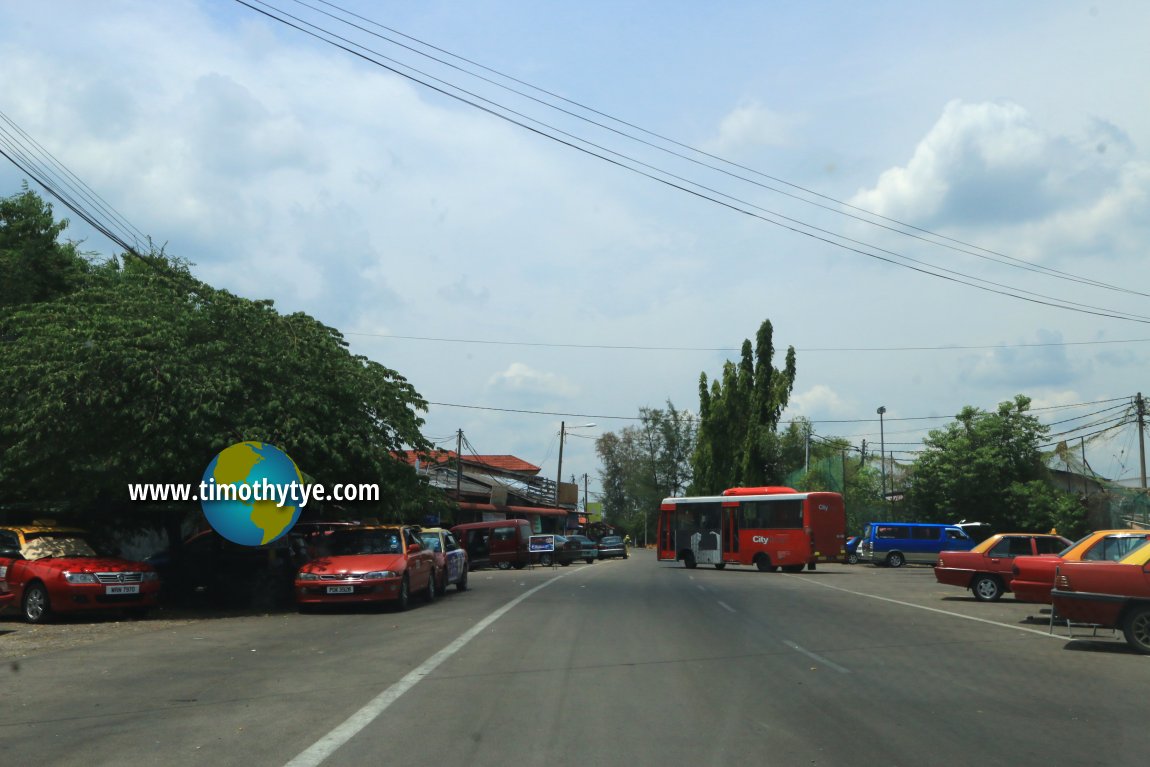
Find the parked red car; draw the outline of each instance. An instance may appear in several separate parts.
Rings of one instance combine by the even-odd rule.
[[[1055,554],[1072,544],[1069,540],[1054,534],[1004,533],[994,535],[977,545],[969,551],[942,551],[933,570],[939,583],[970,589],[978,601],[996,601],[1007,591],[1011,590],[1014,563],[1017,557],[1024,557],[1046,554]]]
[[[1014,562],[1011,588],[1017,601],[1047,604],[1051,602],[1050,593],[1054,583],[1056,567],[1064,561],[1118,561],[1150,541],[1150,532],[1135,530],[1101,530],[1089,534],[1055,556],[1038,556],[1019,559]]]
[[[301,611],[324,605],[394,602],[399,610],[407,609],[412,594],[422,594],[426,601],[432,602],[436,595],[434,554],[422,544],[416,527],[365,526],[330,533],[317,542],[316,558],[301,567],[295,578],[295,600]]]
[[[19,604],[25,620],[30,623],[44,623],[57,614],[92,611],[127,610],[139,616],[156,605],[160,585],[155,571],[147,564],[99,554],[87,541],[85,530],[51,525],[0,526],[0,595],[0,604],[9,603]]]
[[[1059,565],[1051,595],[1053,607],[1057,615],[1072,621],[1093,624],[1108,628],[1121,628],[1129,645],[1139,652],[1150,654],[1150,546],[1142,546],[1118,562],[1096,561],[1065,562]]]

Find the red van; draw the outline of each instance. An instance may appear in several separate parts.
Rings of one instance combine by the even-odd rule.
[[[529,540],[532,533],[530,523],[523,519],[507,519],[503,520],[460,524],[451,528],[452,533],[460,544],[467,552],[471,570],[494,565],[500,569],[521,569],[531,562],[529,547]]]

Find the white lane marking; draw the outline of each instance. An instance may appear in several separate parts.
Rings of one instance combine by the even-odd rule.
[[[829,667],[841,673],[847,674],[851,673],[850,670],[819,655],[803,648],[794,642],[787,640],[783,640],[783,644],[821,664]]]
[[[736,613],[736,610],[725,603],[721,601],[718,601],[718,604],[725,609],[732,613]]]
[[[378,717],[394,702],[506,613],[530,596],[571,573],[556,576],[524,593],[499,608],[382,692],[343,722],[287,763],[285,767],[316,767]]]
[[[697,585],[697,587],[700,591],[704,591],[706,590],[704,586],[700,585]]]
[[[853,595],[877,600],[972,621],[1011,629],[1050,638],[1060,639],[1065,641],[1069,638],[1041,630],[1013,625],[988,619],[965,615],[947,610],[925,606],[890,598],[865,593],[843,588],[811,579],[793,575],[788,577],[830,589],[836,590]]]

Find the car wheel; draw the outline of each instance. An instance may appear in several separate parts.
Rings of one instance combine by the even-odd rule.
[[[899,552],[891,552],[886,559],[886,566],[893,568],[899,568],[905,564],[905,557]]]
[[[1134,649],[1143,654],[1150,654],[1150,605],[1140,604],[1131,608],[1124,617],[1122,626],[1127,643]]]
[[[981,574],[975,577],[970,587],[977,601],[995,601],[999,600],[1003,593],[1003,588],[999,579],[991,575]]]
[[[51,619],[51,610],[49,596],[46,588],[43,584],[36,582],[25,589],[22,605],[23,612],[26,622],[33,624],[45,623]]]
[[[434,569],[428,576],[427,588],[426,589],[423,596],[426,603],[432,603],[435,599],[437,595],[436,580],[434,576]]]
[[[683,557],[684,564],[685,568],[690,569],[696,568],[697,564],[695,557],[693,552],[686,552]]]
[[[465,568],[458,582],[456,583],[457,591],[461,592],[467,590],[468,586],[468,572]]]
[[[722,570],[726,567],[726,563],[717,563],[714,565],[717,570]]]
[[[593,564],[596,560],[593,558],[585,558],[585,562],[588,564]]]
[[[853,565],[859,563],[859,558],[856,553],[852,553],[847,555],[846,563]]]
[[[507,570],[511,569],[511,563],[506,561],[502,561],[497,563],[497,568],[501,570]]]
[[[436,596],[441,596],[446,593],[448,581],[447,571],[445,567],[440,573],[440,576],[435,581],[435,590]]]
[[[549,567],[553,565],[554,563],[552,555],[547,553],[545,553],[540,555],[539,564],[542,566]]]
[[[396,601],[396,607],[398,611],[404,611],[408,609],[410,605],[409,580],[406,572],[401,580],[400,591]]]

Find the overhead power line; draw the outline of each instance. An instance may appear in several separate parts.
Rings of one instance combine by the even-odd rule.
[[[727,159],[642,127],[442,48],[324,0],[318,2],[343,14],[399,36],[427,49],[432,50],[562,103],[622,126],[621,130],[463,67],[323,10],[303,0],[292,0],[297,4],[398,47],[556,111],[640,144],[727,176],[822,209],[934,245],[1028,271],[1050,275],[1110,290],[1149,297],[1149,294],[1036,264],[873,212]],[[726,169],[734,168],[802,192],[814,199],[776,188]],[[724,167],[719,167],[658,143],[641,138],[627,131],[632,130],[701,157],[721,163]],[[274,7],[263,0],[255,0],[270,8]],[[818,200],[834,203],[835,207],[824,204]]]
[[[287,12],[263,0],[253,0],[259,7],[246,0],[235,1],[262,15],[443,95],[461,102],[543,137],[675,189],[838,248],[938,278],[1023,301],[1086,314],[1149,324],[1150,317],[1120,310],[1091,305],[1038,293],[965,274],[849,238],[760,207],[605,147],[569,133],[395,59]]]
[[[588,344],[438,337],[358,332],[344,332],[342,335],[377,338],[429,342],[552,348],[565,348],[597,350],[693,352],[739,352],[742,347],[708,347],[607,344]],[[1150,338],[1106,340],[979,345],[899,346],[877,347],[797,347],[795,351],[805,353],[830,352],[898,352],[921,351],[981,351],[1035,348],[1150,343]]]

